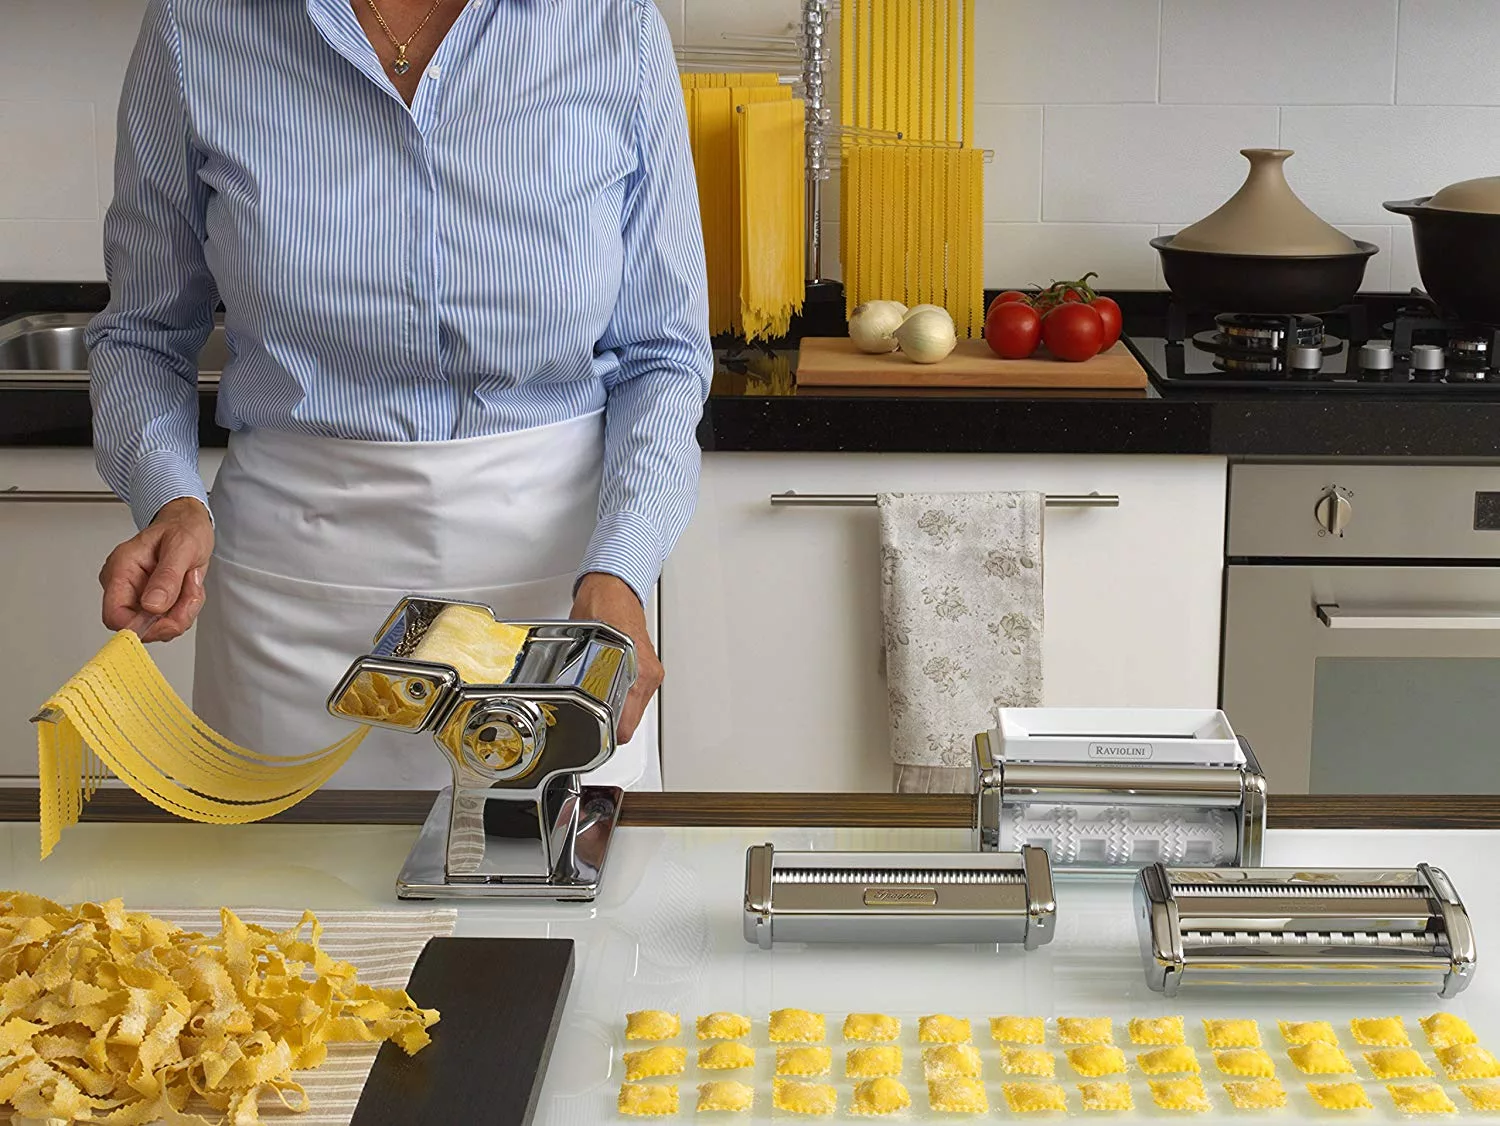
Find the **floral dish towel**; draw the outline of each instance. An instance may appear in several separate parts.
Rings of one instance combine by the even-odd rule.
[[[880,495],[882,604],[891,729],[891,752],[898,780],[904,767],[936,767],[972,772],[974,735],[991,727],[996,706],[1037,706],[1042,700],[1043,569],[1042,564],[1044,497],[1035,491],[966,494],[884,494]]]

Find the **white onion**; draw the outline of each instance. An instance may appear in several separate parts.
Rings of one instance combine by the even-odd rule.
[[[935,363],[949,355],[956,346],[956,329],[951,317],[942,309],[925,309],[908,314],[895,333],[902,351],[911,360],[918,363]]]
[[[906,316],[909,317],[919,312],[934,311],[942,313],[944,316],[948,316],[951,322],[951,316],[945,308],[934,304],[925,303],[912,307],[906,311]]]
[[[893,352],[898,346],[894,333],[906,314],[906,307],[898,302],[878,300],[863,303],[855,309],[849,320],[849,334],[859,351],[873,354]]]

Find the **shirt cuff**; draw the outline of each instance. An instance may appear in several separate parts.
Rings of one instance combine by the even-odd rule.
[[[130,477],[128,499],[137,529],[144,529],[164,506],[172,500],[188,497],[198,500],[208,509],[208,499],[205,487],[195,465],[171,451],[154,451],[143,456],[137,463]]]
[[[587,546],[578,574],[578,580],[588,573],[602,573],[614,575],[630,586],[645,605],[659,577],[665,556],[659,531],[652,521],[636,513],[623,511],[610,514],[599,520]]]

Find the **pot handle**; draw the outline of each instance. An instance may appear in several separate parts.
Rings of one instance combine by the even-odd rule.
[[[1388,201],[1383,204],[1385,210],[1395,213],[1410,216],[1424,209],[1424,205],[1430,200],[1432,196],[1428,196],[1402,201]]]

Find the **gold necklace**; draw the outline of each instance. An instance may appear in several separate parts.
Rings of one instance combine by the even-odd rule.
[[[422,19],[404,43],[397,40],[386,21],[373,0],[366,0],[379,26],[398,52],[390,68],[395,75],[403,76],[410,70],[411,64],[406,57],[406,50],[430,20],[443,0],[434,0]]]

